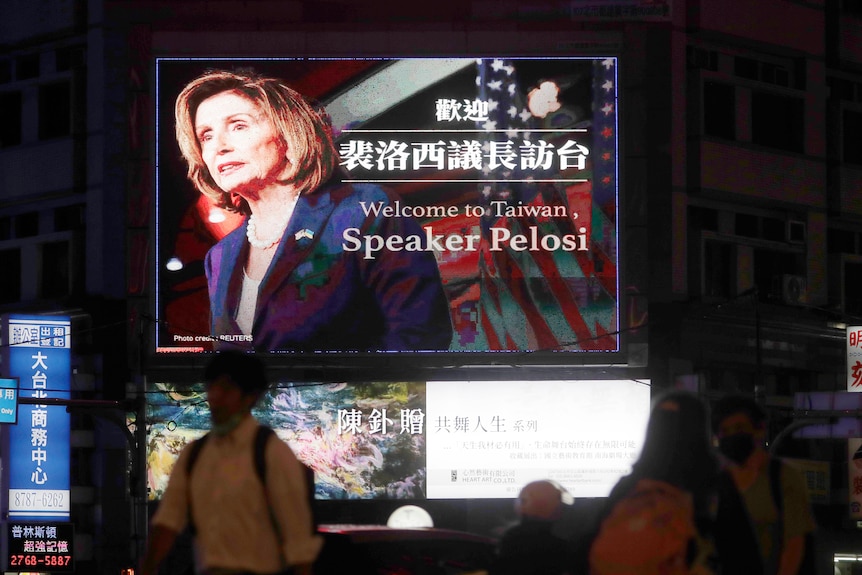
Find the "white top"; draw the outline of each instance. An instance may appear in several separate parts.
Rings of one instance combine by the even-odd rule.
[[[267,573],[274,573],[284,569],[261,483],[254,469],[253,444],[258,422],[252,417],[247,417],[239,426],[225,436],[210,435],[193,467],[190,492],[186,472],[189,447],[184,448],[175,464],[167,487],[151,523],[163,526],[180,533],[188,523],[189,493],[193,492],[193,513],[196,532],[195,542],[200,569],[231,569]],[[290,448],[284,441],[271,437],[266,446],[267,487],[275,516],[282,534],[281,548],[288,565],[311,563],[320,551],[322,539],[314,534],[303,469]]]
[[[236,322],[244,335],[251,335],[259,289],[262,280],[255,280],[249,277],[244,270],[242,286],[239,303],[237,311]]]

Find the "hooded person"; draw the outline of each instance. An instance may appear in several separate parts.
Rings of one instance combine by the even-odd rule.
[[[505,532],[499,543],[497,557],[487,575],[561,575],[566,573],[566,556],[569,543],[562,537],[557,524],[573,501],[571,495],[558,483],[548,480],[537,480],[529,483],[522,488],[515,503],[515,508],[520,521]]]

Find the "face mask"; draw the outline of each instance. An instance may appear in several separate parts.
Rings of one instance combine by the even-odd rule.
[[[744,463],[754,450],[754,437],[748,433],[737,433],[719,438],[719,450],[732,461],[738,464]]]
[[[213,424],[211,431],[218,436],[223,436],[228,434],[242,422],[245,413],[237,413],[233,415],[226,421],[220,424]]]

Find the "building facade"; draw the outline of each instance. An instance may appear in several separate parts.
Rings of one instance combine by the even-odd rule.
[[[153,239],[154,189],[154,58],[166,56],[472,56],[510,54],[515,57],[614,54],[620,61],[621,165],[620,175],[621,326],[627,337],[626,360],[613,369],[651,379],[655,387],[685,386],[711,399],[730,390],[756,394],[771,411],[774,435],[802,414],[794,402],[797,393],[847,390],[846,328],[862,319],[862,105],[862,4],[855,0],[696,1],[437,2],[432,5],[337,2],[55,0],[48,11],[18,0],[0,24],[0,261],[9,273],[0,290],[0,310],[70,314],[80,328],[73,390],[80,399],[123,400],[128,381],[141,390],[145,379],[164,376],[187,380],[200,363],[152,358]],[[107,573],[131,563],[140,546],[124,543],[142,531],[141,474],[128,478],[128,458],[140,463],[109,410],[75,412],[74,516],[79,535],[81,564]],[[780,454],[830,464],[826,500],[817,504],[818,519],[829,533],[821,554],[862,553],[849,542],[857,525],[847,517],[847,464],[844,437],[782,442]],[[585,376],[593,367],[572,365],[570,374]],[[508,377],[503,366],[492,377]]]

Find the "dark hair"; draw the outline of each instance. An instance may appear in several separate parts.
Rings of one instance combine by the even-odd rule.
[[[757,403],[753,397],[741,394],[729,394],[716,401],[712,409],[712,429],[713,433],[717,433],[721,423],[729,416],[740,413],[748,416],[754,426],[759,427],[765,423],[767,415],[764,409]]]
[[[241,388],[243,394],[250,394],[259,395],[267,390],[268,384],[263,363],[253,355],[236,351],[223,351],[217,353],[208,363],[205,368],[204,375],[205,382],[209,383],[221,376],[226,375]]]
[[[709,415],[707,405],[695,394],[681,390],[672,390],[663,393],[655,398],[650,415],[641,454],[633,466],[633,475],[663,480],[690,491],[695,491],[712,482],[718,469],[718,461],[713,451],[709,429]]]

